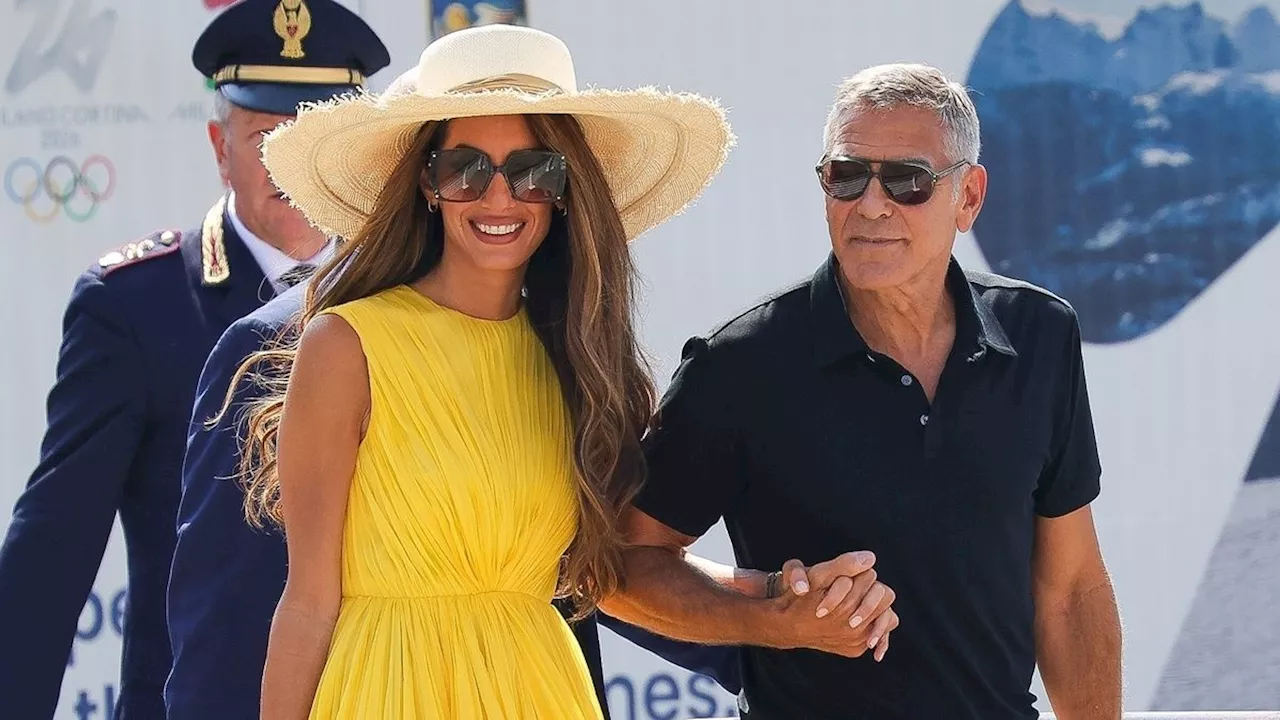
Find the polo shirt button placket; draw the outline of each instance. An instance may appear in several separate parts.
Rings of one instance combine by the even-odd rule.
[[[941,437],[939,434],[940,430],[935,423],[931,423],[932,415],[936,414],[936,408],[931,408],[931,412],[922,413],[919,417],[919,423],[921,430],[924,455],[927,458],[932,458],[936,456],[940,450],[941,446]]]
[[[927,407],[925,412],[921,413],[918,418],[922,431],[922,439],[925,457],[932,455],[936,441],[930,437],[928,425],[929,415]],[[901,385],[905,388],[911,388],[915,383],[914,377],[908,372],[904,372],[899,379]],[[920,393],[921,399],[925,399],[922,390]]]

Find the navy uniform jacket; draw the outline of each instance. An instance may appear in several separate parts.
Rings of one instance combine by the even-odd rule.
[[[165,692],[171,720],[258,718],[261,680],[272,616],[285,582],[287,553],[283,539],[277,532],[254,529],[243,520],[243,493],[236,481],[239,439],[244,431],[243,404],[261,396],[260,388],[246,377],[237,388],[232,407],[215,428],[206,430],[203,423],[217,414],[224,401],[231,379],[243,360],[268,341],[276,339],[302,308],[304,286],[299,284],[229,327],[211,353],[199,381],[182,478],[182,497],[178,515],[177,545],[169,588],[169,624],[175,662]],[[680,666],[710,675],[733,694],[740,690],[736,650],[678,643],[601,615],[601,621],[624,637]],[[574,626],[606,714],[604,683],[596,621],[590,618]]]
[[[170,649],[165,622],[165,591],[174,543],[174,518],[179,496],[181,465],[196,382],[208,352],[229,323],[261,305],[259,292],[272,293],[253,257],[225,220],[221,200],[210,212],[201,230],[157,233],[110,254],[77,279],[66,311],[55,382],[47,402],[48,423],[36,468],[18,502],[0,553],[0,695],[5,700],[2,717],[38,720],[53,716],[79,617],[95,579],[118,511],[127,543],[128,591],[117,720],[164,720],[162,687],[170,667]]]

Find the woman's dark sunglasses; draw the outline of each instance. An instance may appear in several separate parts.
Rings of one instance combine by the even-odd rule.
[[[870,161],[846,156],[834,156],[824,159],[816,168],[823,191],[835,199],[843,201],[856,200],[864,194],[873,177],[878,177],[887,196],[896,203],[904,205],[919,205],[927,202],[932,196],[937,182],[942,178],[967,164],[968,160],[962,160],[936,173],[926,165],[905,161],[892,161],[880,162],[879,172],[872,169]]]
[[[500,173],[505,177],[513,197],[517,200],[530,203],[554,203],[562,200],[567,180],[567,161],[561,153],[541,150],[523,150],[510,153],[503,165],[495,165],[487,154],[472,148],[455,148],[430,152],[427,164],[428,180],[437,200],[452,202],[471,202],[481,198],[495,175]]]

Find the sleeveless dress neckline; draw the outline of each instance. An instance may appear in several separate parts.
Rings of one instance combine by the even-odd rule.
[[[459,320],[475,322],[480,324],[501,326],[517,324],[527,319],[526,306],[522,301],[515,314],[507,318],[497,319],[478,317],[443,304],[437,301],[408,284],[401,284],[392,290],[404,293],[433,309],[455,316]]]

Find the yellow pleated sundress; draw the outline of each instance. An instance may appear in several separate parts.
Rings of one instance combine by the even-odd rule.
[[[579,720],[602,716],[586,663],[569,627],[551,603],[562,556],[576,531],[578,515],[572,469],[570,423],[552,364],[523,310],[508,321],[484,321],[437,304],[409,286],[398,287],[326,310],[345,319],[359,336],[368,365],[372,407],[367,433],[359,449],[344,528],[341,609],[311,713],[311,719],[393,720],[418,718]]]

